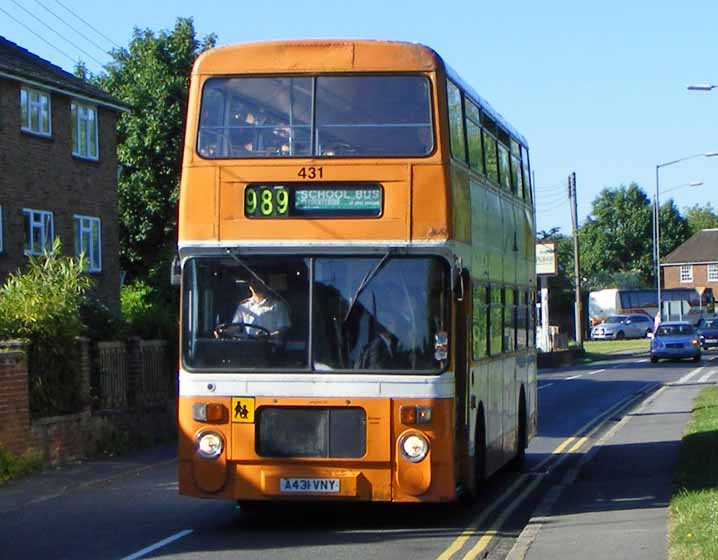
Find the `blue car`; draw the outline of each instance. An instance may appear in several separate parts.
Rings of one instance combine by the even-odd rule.
[[[702,318],[697,325],[697,330],[702,347],[705,348],[718,347],[718,318]]]
[[[697,331],[693,324],[689,322],[664,322],[659,324],[651,341],[650,354],[650,359],[652,363],[656,363],[660,359],[673,359],[690,358],[697,363],[701,358],[701,346]]]

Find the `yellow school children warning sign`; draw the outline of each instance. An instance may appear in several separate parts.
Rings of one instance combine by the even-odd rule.
[[[255,399],[250,397],[232,397],[232,422],[247,423],[254,423]]]

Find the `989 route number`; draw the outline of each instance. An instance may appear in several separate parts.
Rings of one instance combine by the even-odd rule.
[[[260,187],[248,186],[245,190],[245,198],[244,203],[246,217],[286,217],[289,213],[289,193],[287,189],[281,186],[275,187]]]

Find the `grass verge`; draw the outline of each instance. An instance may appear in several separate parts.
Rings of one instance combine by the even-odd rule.
[[[675,490],[670,505],[669,558],[673,560],[694,559],[718,559],[718,387],[709,387],[701,392],[695,402],[692,416],[682,440],[674,478]]]
[[[633,340],[603,341],[588,341],[584,342],[584,351],[585,349],[584,361],[593,361],[611,359],[616,357],[616,354],[630,354],[647,353],[650,348],[650,341],[647,339],[637,339]]]
[[[31,473],[40,471],[43,467],[43,462],[38,453],[29,452],[20,456],[15,455],[4,448],[0,448],[0,486],[10,480],[24,476]]]

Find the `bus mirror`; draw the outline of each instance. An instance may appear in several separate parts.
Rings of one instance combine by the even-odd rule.
[[[170,286],[180,286],[181,280],[181,263],[178,255],[173,258],[171,265],[170,272]]]

